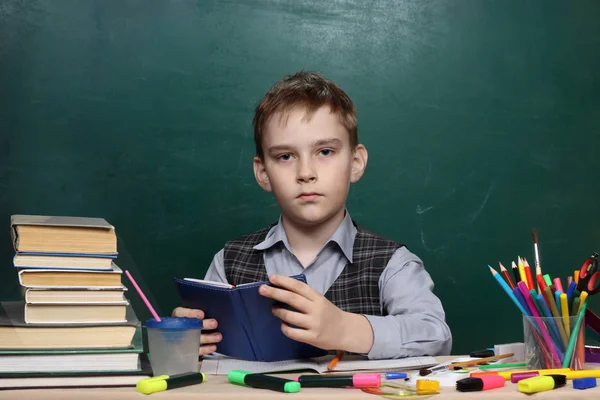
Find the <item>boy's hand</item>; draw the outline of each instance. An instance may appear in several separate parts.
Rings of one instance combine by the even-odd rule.
[[[172,317],[180,317],[197,318],[203,320],[203,330],[213,330],[217,328],[218,324],[215,319],[204,319],[204,312],[201,310],[178,307],[173,310]],[[216,351],[216,344],[222,340],[222,335],[216,331],[212,333],[201,333],[201,345],[199,351],[200,356],[212,353]]]
[[[274,275],[269,278],[271,283],[280,288],[263,285],[258,289],[260,294],[289,305],[297,311],[293,311],[278,307],[273,308],[273,314],[282,320],[282,332],[288,337],[327,350],[342,350],[361,353],[366,353],[371,349],[373,342],[373,334],[369,321],[362,315],[344,312],[328,300],[321,294],[304,283],[289,277]]]

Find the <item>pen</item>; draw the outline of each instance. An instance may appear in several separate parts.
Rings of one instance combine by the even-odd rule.
[[[301,387],[300,383],[295,381],[261,374],[253,373],[241,370],[233,370],[228,373],[228,379],[231,383],[250,387],[266,389],[288,393],[295,393],[299,391]]]
[[[190,372],[192,373],[187,373],[169,376],[170,375],[162,375],[137,381],[136,390],[143,394],[150,394],[167,390],[202,383],[206,379],[204,373]]]

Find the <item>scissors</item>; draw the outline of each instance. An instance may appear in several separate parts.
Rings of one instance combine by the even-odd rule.
[[[579,277],[579,282],[576,288],[580,291],[586,291],[590,295],[598,293],[600,290],[600,271],[598,271],[598,259],[600,256],[596,251],[583,264],[580,270]]]

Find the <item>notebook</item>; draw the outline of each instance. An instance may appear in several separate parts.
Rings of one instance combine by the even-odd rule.
[[[188,278],[182,279],[174,278],[183,307],[203,310],[206,318],[215,318],[218,322],[218,330],[222,335],[223,339],[217,346],[217,351],[222,354],[245,360],[258,361],[273,361],[308,358],[325,355],[326,351],[301,342],[290,339],[281,332],[281,320],[273,315],[271,311],[276,302],[259,294],[257,289],[263,284],[272,285],[268,282],[256,282],[235,287],[227,284],[197,280]],[[306,283],[305,275],[298,275],[291,277]]]
[[[328,355],[310,359],[292,360],[288,360],[276,362],[255,362],[236,359],[222,355],[214,354],[205,356],[201,364],[201,372],[212,375],[226,375],[229,371],[238,369],[256,373],[266,373],[285,372],[307,370],[315,371],[319,373],[327,372],[327,368],[334,355]],[[335,372],[366,371],[405,370],[416,370],[437,365],[435,358],[430,356],[412,357],[397,359],[370,360],[365,357],[357,355],[347,355],[336,365]]]

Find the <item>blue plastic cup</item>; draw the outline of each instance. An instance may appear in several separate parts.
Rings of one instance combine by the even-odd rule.
[[[155,376],[160,375],[172,375],[191,372],[198,372],[198,363],[201,331],[203,327],[203,321],[193,318],[177,318],[165,317],[159,322],[152,318],[146,321],[146,327],[148,335],[148,344],[150,355],[150,362]]]

